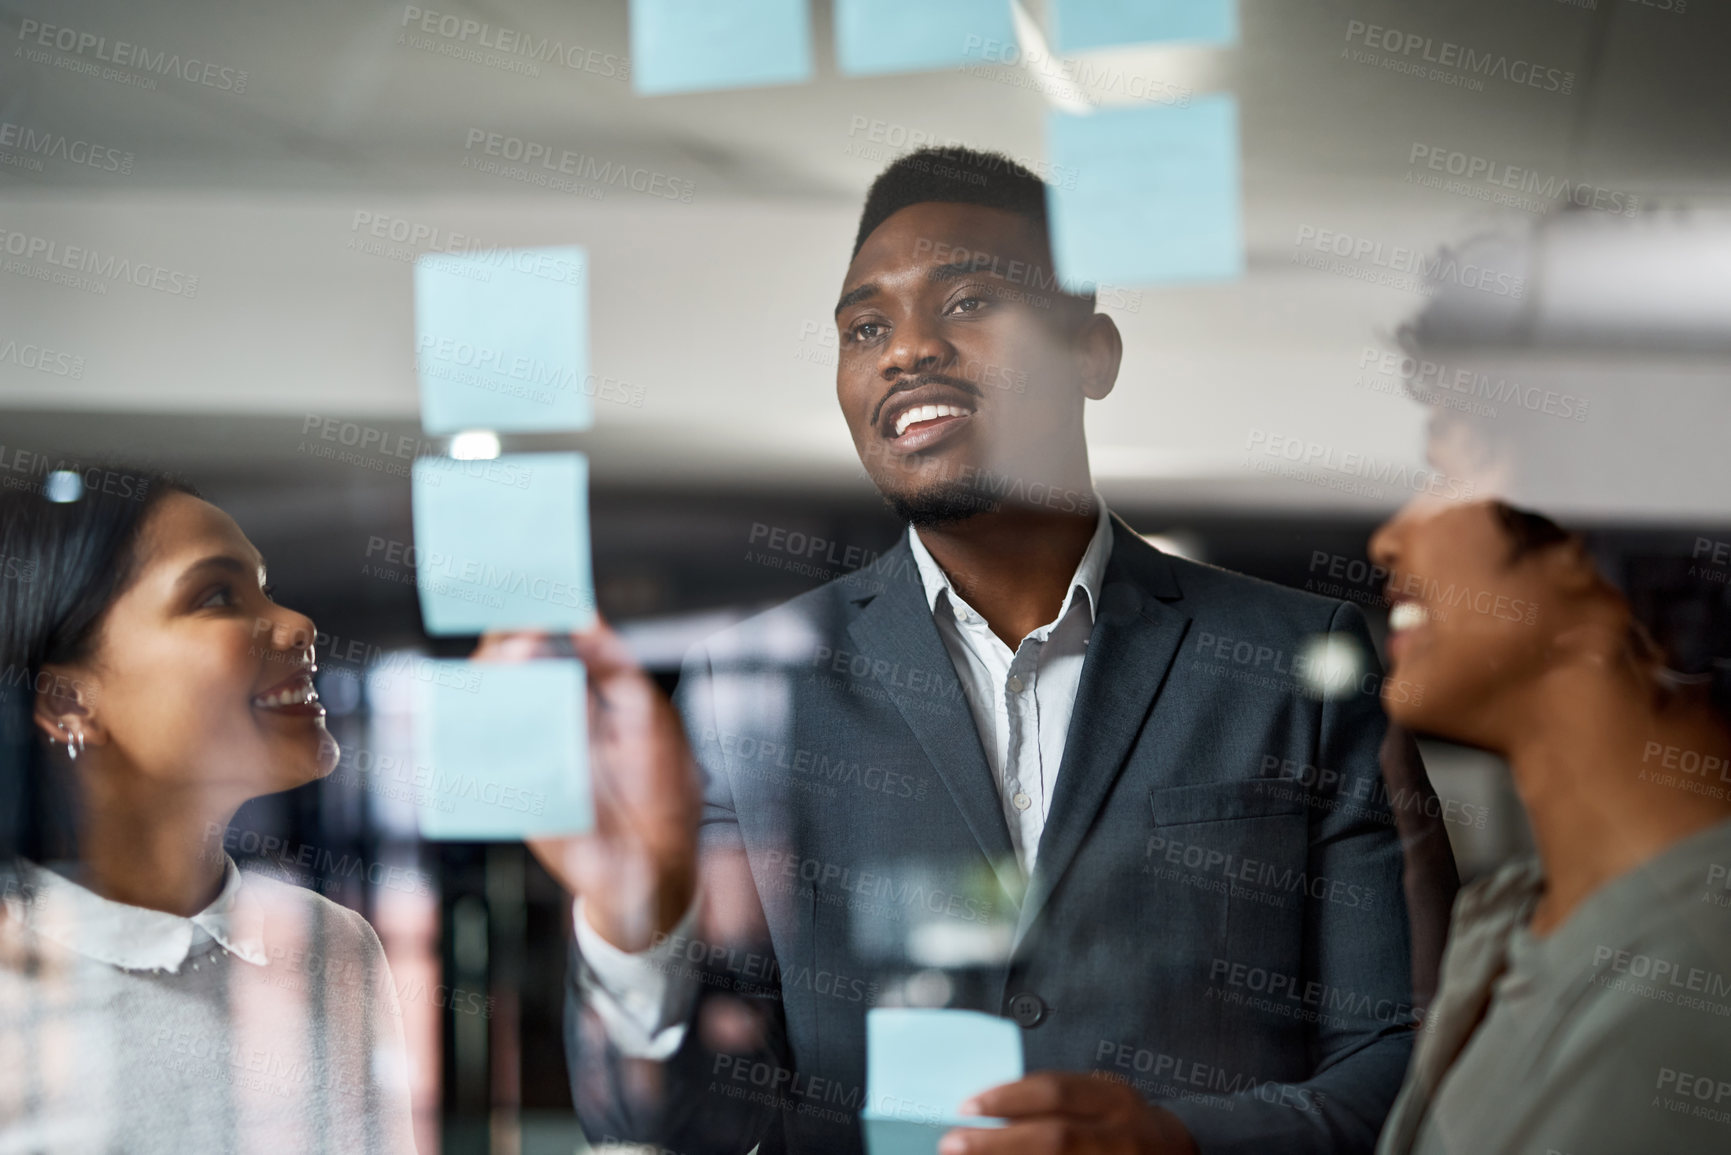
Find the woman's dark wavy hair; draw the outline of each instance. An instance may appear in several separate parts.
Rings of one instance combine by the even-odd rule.
[[[1641,644],[1654,649],[1664,662],[1668,676],[1675,684],[1702,686],[1722,723],[1731,730],[1731,585],[1706,581],[1693,573],[1694,563],[1682,556],[1639,558],[1640,581],[1631,583],[1632,574],[1607,576],[1625,590]],[[1497,501],[1493,507],[1510,545],[1509,562],[1574,540],[1578,537],[1545,515]]]
[[[165,474],[98,465],[77,471],[78,483],[65,470],[35,481],[31,488],[0,489],[0,874],[14,869],[20,856],[39,861],[76,858],[75,803],[70,783],[48,756],[48,746],[32,720],[36,695],[52,681],[44,667],[87,660],[95,650],[106,611],[137,576],[139,535],[153,508],[169,493],[197,494],[188,484]]]

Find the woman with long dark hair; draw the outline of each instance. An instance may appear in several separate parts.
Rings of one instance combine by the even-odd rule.
[[[261,557],[230,517],[171,478],[113,470],[53,474],[46,488],[0,492],[0,1040],[0,1152],[412,1151],[413,1145],[400,1017],[380,941],[363,918],[310,891],[238,870],[222,848],[222,832],[242,802],[328,775],[339,755],[313,687],[312,621],[272,601]]]

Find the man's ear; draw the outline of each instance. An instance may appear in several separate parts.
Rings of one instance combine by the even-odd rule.
[[[1110,316],[1096,312],[1088,316],[1082,323],[1076,336],[1076,346],[1082,369],[1081,380],[1084,395],[1091,400],[1101,400],[1110,394],[1115,385],[1123,357],[1123,338]]]
[[[95,718],[95,685],[84,673],[58,666],[45,666],[39,670],[35,683],[36,689],[32,720],[51,743],[63,745],[70,739],[88,745],[100,745],[105,738]]]

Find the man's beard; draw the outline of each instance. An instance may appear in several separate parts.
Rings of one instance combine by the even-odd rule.
[[[884,494],[884,500],[898,518],[917,527],[932,527],[964,521],[980,514],[996,512],[1001,503],[978,485],[951,480],[911,494]]]

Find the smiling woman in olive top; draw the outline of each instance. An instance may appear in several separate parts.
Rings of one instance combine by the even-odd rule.
[[[1710,668],[1687,676],[1672,668],[1619,592],[1602,577],[1580,541],[1545,518],[1495,502],[1414,505],[1376,532],[1370,552],[1390,573],[1390,677],[1424,692],[1385,702],[1391,717],[1415,730],[1490,751],[1506,758],[1533,829],[1538,859],[1513,864],[1463,891],[1455,907],[1438,995],[1425,1018],[1410,1069],[1380,1141],[1382,1155],[1436,1155],[1689,1153],[1731,1151],[1731,912],[1712,901],[1731,864],[1731,735]]]
[[[221,833],[241,803],[328,775],[339,756],[313,688],[312,622],[272,601],[259,554],[228,515],[166,478],[96,470],[52,476],[54,499],[42,490],[0,492],[0,556],[12,561],[0,590],[0,1071],[0,1152],[405,1152],[414,1150],[400,1019],[380,941],[363,918],[310,891],[239,871],[222,849]]]

